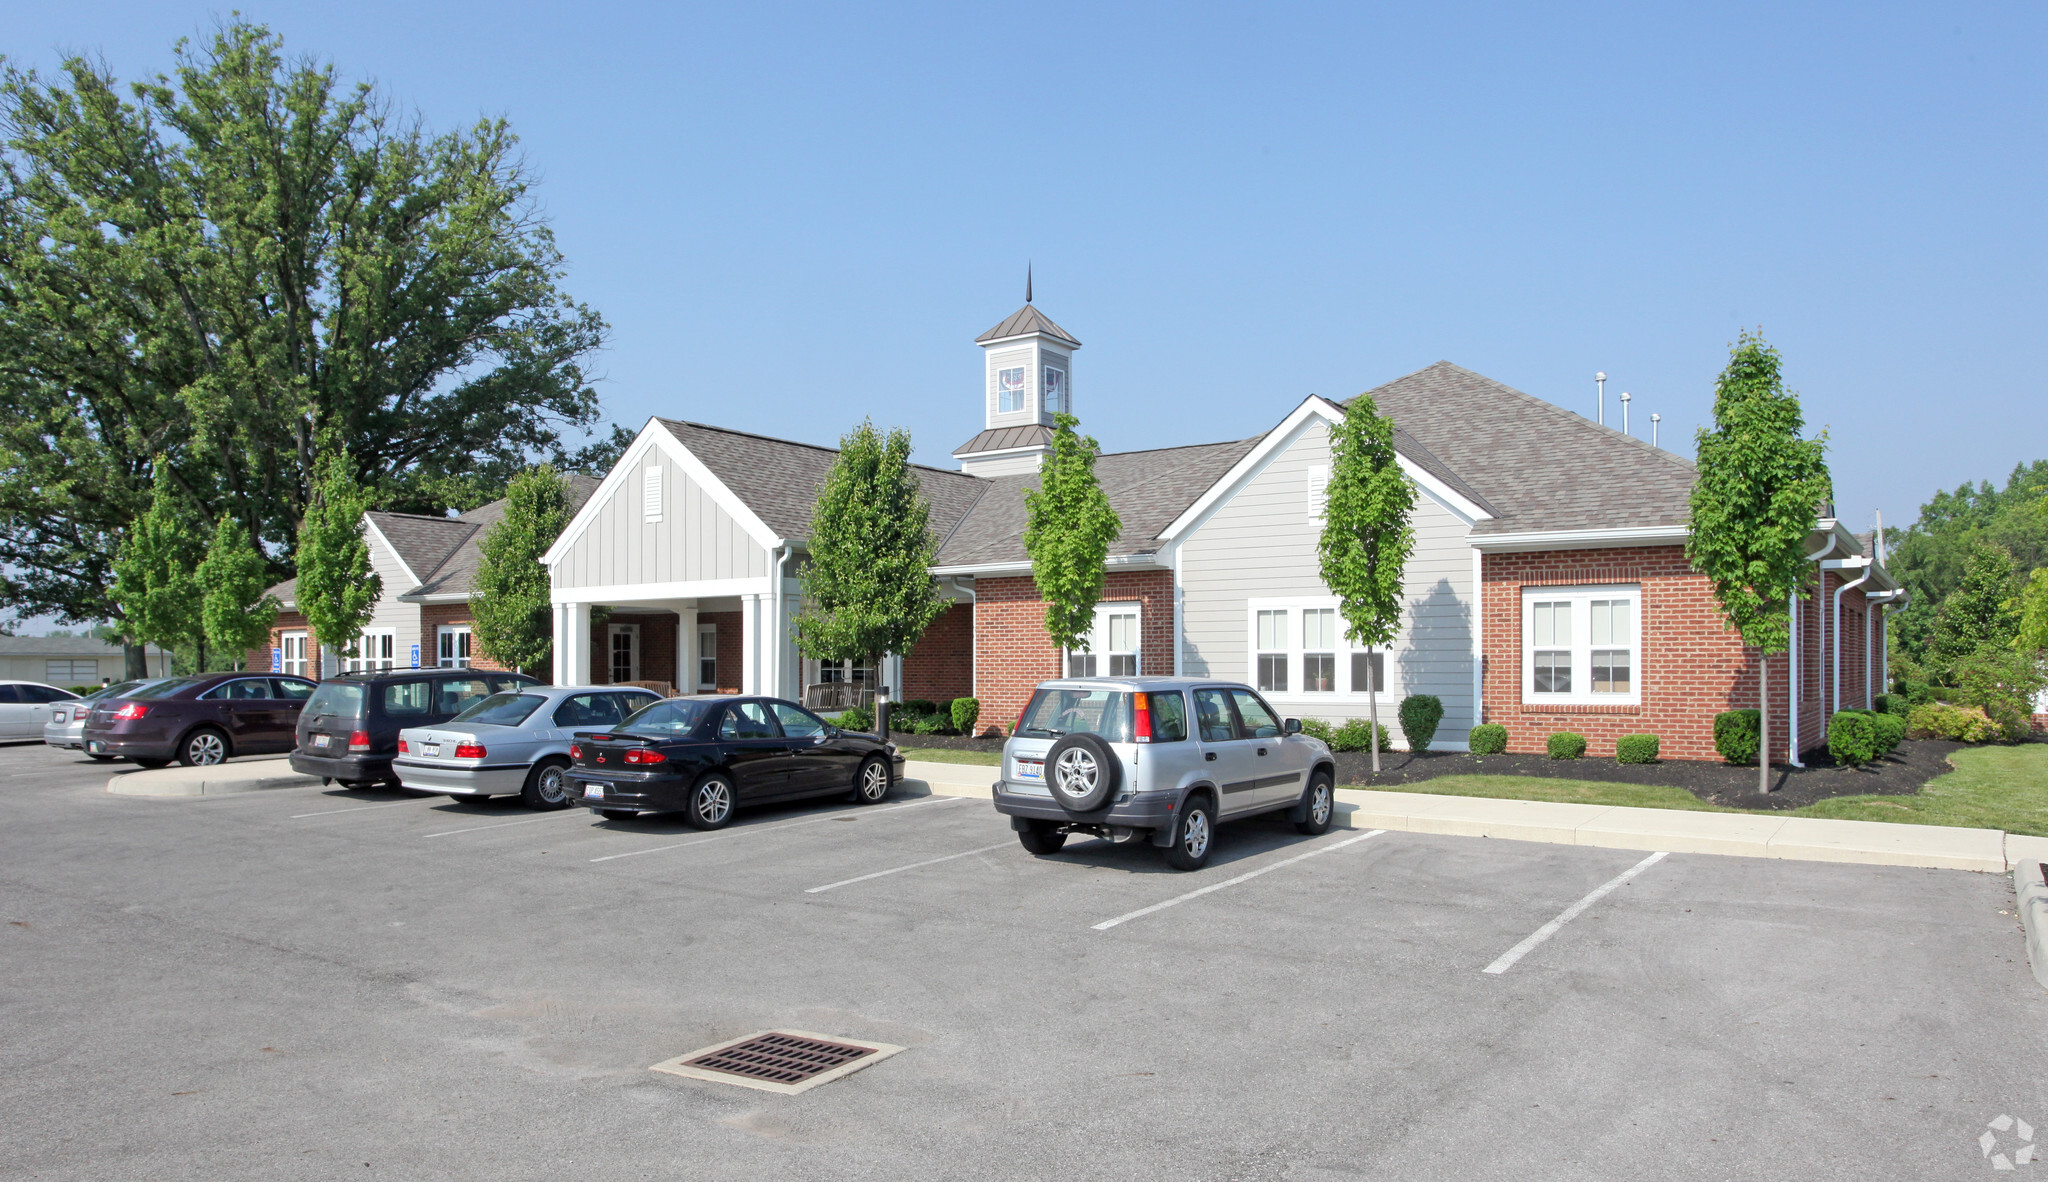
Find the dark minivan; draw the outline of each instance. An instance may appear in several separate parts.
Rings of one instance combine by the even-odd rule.
[[[80,737],[88,755],[127,758],[144,767],[162,767],[175,759],[188,766],[217,764],[230,757],[288,751],[293,744],[295,723],[315,684],[304,678],[273,674],[219,673],[167,679],[94,703]]]
[[[401,728],[437,725],[450,719],[470,704],[497,692],[540,683],[537,679],[520,673],[448,668],[349,673],[321,683],[299,717],[290,763],[295,771],[355,788],[397,781],[392,769]]]

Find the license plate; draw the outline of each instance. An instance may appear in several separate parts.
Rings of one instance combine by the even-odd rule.
[[[57,711],[53,713],[53,722],[56,724],[64,724],[67,720],[67,714],[63,711]]]
[[[329,746],[331,736],[324,734],[317,734],[312,737],[312,746],[319,748],[325,748]]]
[[[440,754],[440,744],[436,743],[434,744],[422,744],[422,754],[432,757],[438,757]]]
[[[104,749],[104,743],[99,741],[93,741],[87,745],[88,750],[93,753],[102,753]]]
[[[1043,781],[1043,761],[1029,761],[1020,759],[1016,761],[1016,769],[1018,778],[1022,780]]]
[[[583,786],[585,798],[593,800],[602,799],[604,795],[604,789],[602,783],[585,782]]]

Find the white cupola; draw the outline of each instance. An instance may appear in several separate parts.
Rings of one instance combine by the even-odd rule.
[[[984,430],[952,452],[966,473],[991,476],[1035,471],[1050,447],[1056,413],[1072,413],[1073,354],[1080,344],[1033,305],[1030,280],[1027,274],[1027,300],[1023,307],[975,340],[984,350]]]

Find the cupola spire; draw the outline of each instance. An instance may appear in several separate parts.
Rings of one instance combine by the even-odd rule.
[[[1027,273],[1026,304],[1032,303],[1033,299],[1032,268],[1030,261],[1027,261]]]

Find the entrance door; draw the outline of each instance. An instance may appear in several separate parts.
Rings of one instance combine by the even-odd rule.
[[[636,681],[640,679],[640,664],[639,625],[615,625],[608,625],[609,637],[609,681],[614,684]]]

